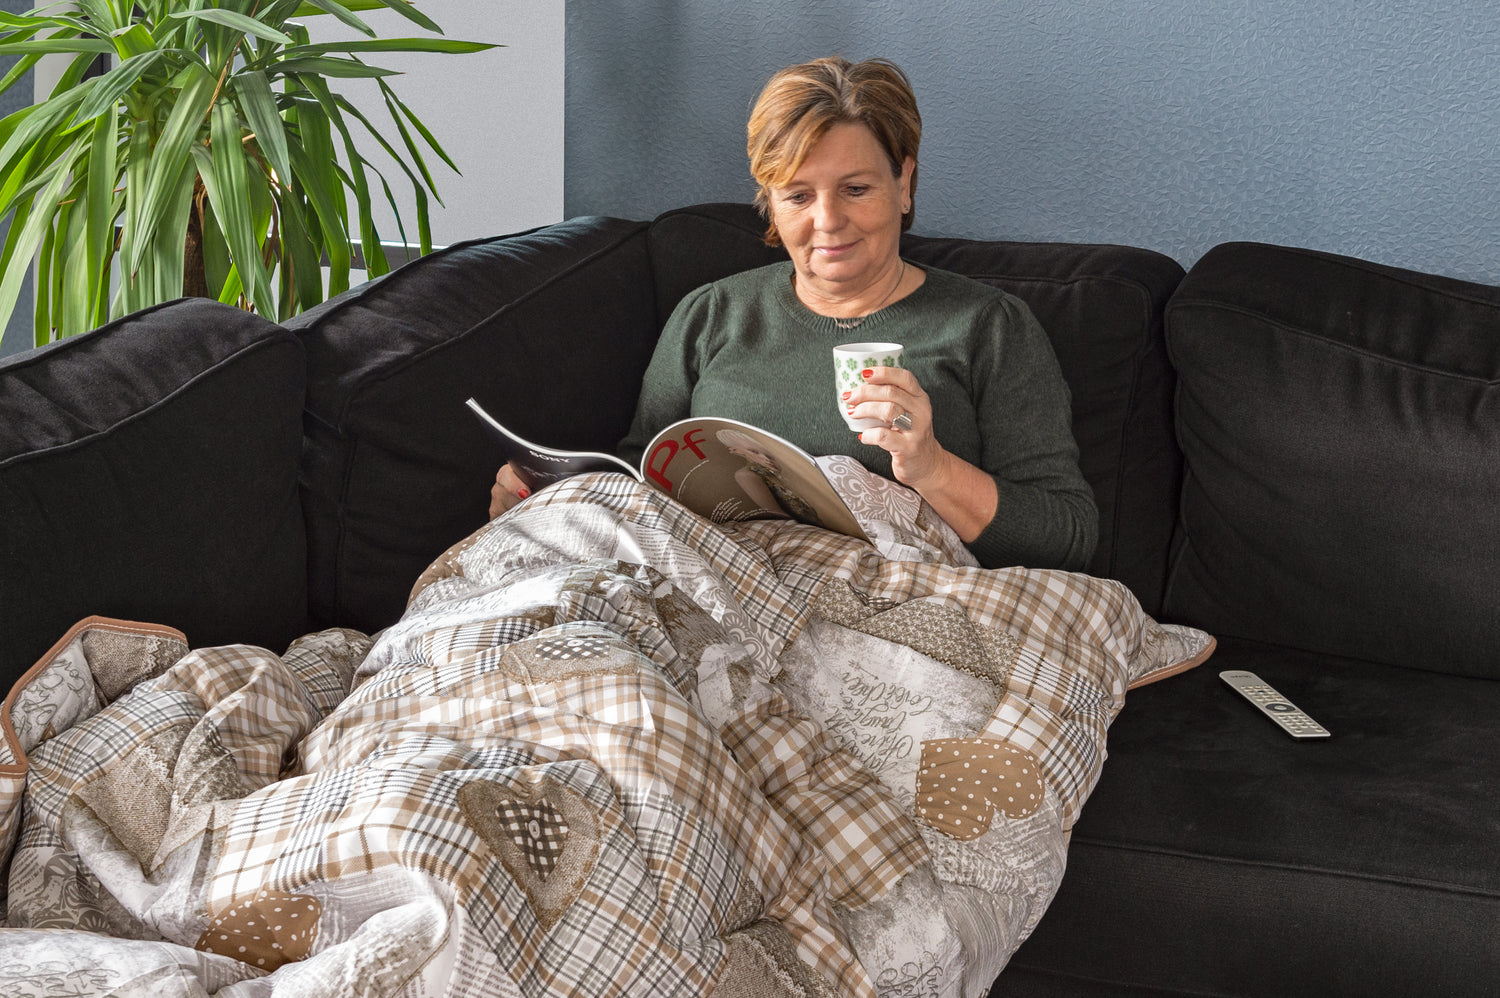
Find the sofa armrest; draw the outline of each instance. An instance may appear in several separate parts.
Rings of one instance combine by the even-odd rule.
[[[184,632],[194,645],[248,642],[280,650],[306,628],[306,569],[303,521],[297,487],[304,381],[303,349],[291,333],[253,314],[203,299],[185,299],[137,312],[86,334],[0,362],[0,680],[7,687],[77,621],[93,614],[164,624]]]

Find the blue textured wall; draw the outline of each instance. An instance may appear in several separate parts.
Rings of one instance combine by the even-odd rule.
[[[925,123],[916,231],[977,237],[1127,243],[1155,248],[1188,265],[1218,241],[1249,239],[1315,248],[1471,279],[1500,284],[1500,15],[1490,2],[1457,4],[1428,0],[1253,0],[1037,0],[1027,4],[977,0],[770,2],[715,0],[569,0],[564,211],[648,217],[663,209],[703,200],[747,200],[753,193],[745,163],[742,129],[748,106],[769,73],[782,65],[828,53],[893,57],[913,77]]]

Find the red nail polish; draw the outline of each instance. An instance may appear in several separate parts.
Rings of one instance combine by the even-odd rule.
[[[520,499],[524,500],[528,498],[530,494],[529,489],[522,488],[518,490],[517,494]]]
[[[845,400],[849,399],[853,391],[844,391],[841,397]]]
[[[866,379],[870,378],[873,373],[873,369],[865,369],[861,371],[861,376]]]

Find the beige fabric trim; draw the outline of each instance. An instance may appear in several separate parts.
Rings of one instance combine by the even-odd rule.
[[[1216,650],[1216,639],[1210,636],[1207,645],[1193,657],[1146,674],[1134,680],[1127,686],[1127,690],[1133,690],[1188,671],[1206,662]]]
[[[30,765],[12,723],[12,708],[19,694],[39,675],[71,644],[86,632],[95,630],[144,637],[155,636],[181,642],[186,650],[187,640],[185,633],[169,626],[123,620],[94,615],[85,618],[74,625],[30,668],[15,683],[0,704],[0,731],[15,763],[0,766],[0,775],[23,776]]]

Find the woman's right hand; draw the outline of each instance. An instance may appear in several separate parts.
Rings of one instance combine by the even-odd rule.
[[[531,495],[531,494],[508,463],[497,471],[491,493],[489,515],[492,520]]]

